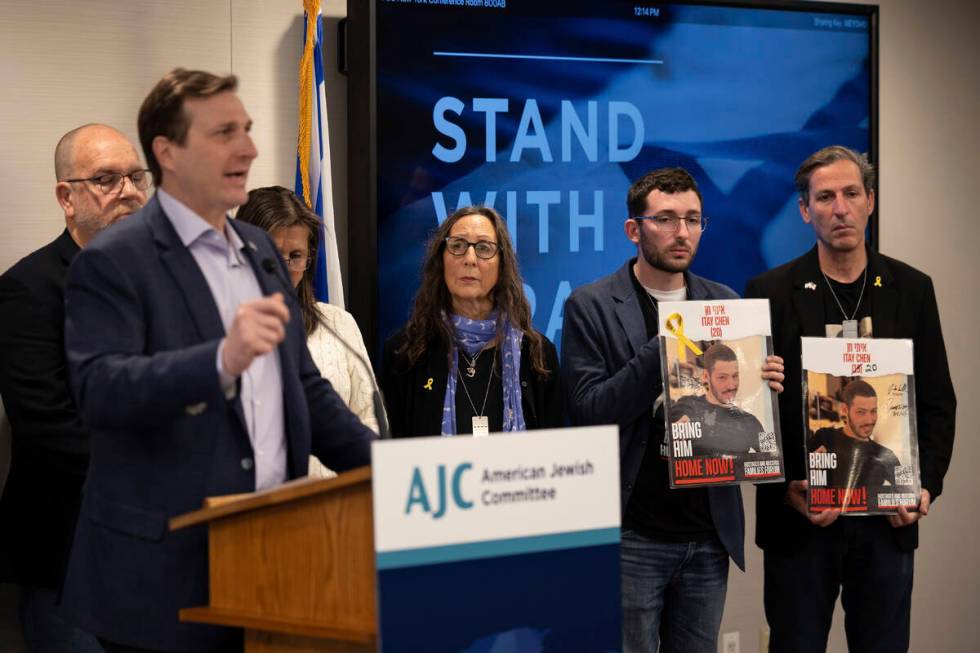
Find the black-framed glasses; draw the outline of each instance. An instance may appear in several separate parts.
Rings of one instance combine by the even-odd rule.
[[[707,227],[708,217],[703,215],[678,216],[674,215],[664,214],[665,215],[642,216],[630,216],[632,220],[650,222],[657,230],[666,233],[672,233],[677,231],[682,222],[687,228],[689,232],[703,232]]]
[[[66,179],[65,182],[89,182],[97,185],[104,194],[110,194],[118,190],[124,178],[128,178],[135,188],[139,190],[145,190],[149,187],[151,180],[151,172],[147,169],[140,169],[127,174],[115,173],[108,173],[89,178],[79,179]]]
[[[312,262],[313,258],[308,255],[297,255],[282,257],[288,268],[294,271],[304,271],[308,269]]]
[[[475,242],[471,242],[461,237],[455,236],[450,236],[445,239],[447,252],[455,256],[464,256],[471,245],[477,257],[481,259],[492,259],[496,254],[498,250],[498,245],[492,241],[482,240]]]

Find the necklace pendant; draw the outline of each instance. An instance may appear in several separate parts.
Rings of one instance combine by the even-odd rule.
[[[485,436],[489,435],[489,421],[487,416],[472,416],[472,432],[475,437]]]
[[[842,336],[845,338],[858,338],[858,321],[853,319],[842,321]]]
[[[475,367],[471,366],[467,366],[466,373],[467,377],[470,378],[474,378],[476,374],[476,372]]]

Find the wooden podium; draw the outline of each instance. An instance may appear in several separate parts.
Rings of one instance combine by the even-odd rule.
[[[361,653],[377,650],[377,618],[370,467],[363,467],[330,479],[299,479],[264,492],[209,499],[203,509],[171,519],[170,530],[208,523],[210,606],[181,609],[180,620],[244,628],[246,653],[326,651],[340,653]]]

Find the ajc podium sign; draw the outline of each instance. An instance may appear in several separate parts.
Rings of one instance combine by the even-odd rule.
[[[373,443],[373,466],[352,470],[331,479],[299,479],[263,492],[208,499],[205,508],[170,519],[171,530],[207,525],[209,544],[209,605],[182,608],[180,620],[243,628],[245,653],[367,653],[373,651],[515,653],[547,651],[608,652],[621,650],[619,547],[618,436],[616,427],[592,427],[474,438],[423,438]]]
[[[465,652],[506,651],[617,651],[621,649],[619,549],[620,531],[618,429],[606,426],[543,431],[487,437],[441,437],[378,441],[373,446],[372,476],[380,649],[387,651]]]

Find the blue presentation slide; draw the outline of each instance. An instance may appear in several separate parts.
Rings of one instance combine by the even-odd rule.
[[[417,283],[424,243],[436,226],[460,205],[493,205],[507,220],[532,306],[535,326],[558,344],[564,300],[574,288],[617,270],[636,250],[623,234],[627,189],[638,177],[657,167],[681,166],[692,172],[700,186],[709,223],[692,270],[742,291],[748,278],[797,256],[813,245],[812,230],[800,219],[792,178],[802,159],[823,146],[837,143],[868,152],[871,141],[871,25],[867,16],[740,7],[531,0],[382,0],[377,4],[379,337],[386,338],[406,321]]]

